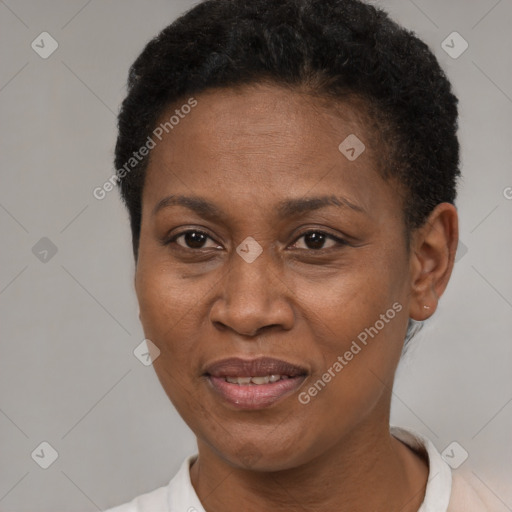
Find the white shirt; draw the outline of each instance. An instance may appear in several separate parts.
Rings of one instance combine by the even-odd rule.
[[[391,434],[415,451],[426,452],[429,463],[429,474],[424,501],[417,512],[501,512],[507,508],[499,508],[500,503],[486,488],[476,480],[463,478],[460,473],[455,472],[452,479],[452,471],[431,441],[415,431],[398,427],[390,427]],[[186,458],[181,465],[177,473],[167,485],[138,496],[129,502],[104,511],[105,512],[206,512],[197,495],[191,483],[189,470],[190,466],[197,457],[197,453]]]

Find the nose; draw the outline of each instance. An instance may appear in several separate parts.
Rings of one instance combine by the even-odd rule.
[[[219,329],[229,328],[238,334],[246,336],[254,336],[264,330],[272,328],[286,330],[291,330],[294,320],[294,312],[290,298],[292,293],[263,252],[255,261],[248,263],[237,254],[233,255],[233,261],[229,270],[218,285],[219,291],[210,311],[210,321]]]

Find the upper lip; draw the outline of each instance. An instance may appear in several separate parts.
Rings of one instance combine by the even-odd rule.
[[[286,375],[290,377],[294,377],[308,374],[307,370],[302,367],[283,360],[267,357],[263,357],[252,359],[244,359],[236,357],[221,360],[210,364],[206,366],[204,374],[216,377],[255,377],[271,375]]]

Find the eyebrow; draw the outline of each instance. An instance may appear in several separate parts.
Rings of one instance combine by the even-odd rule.
[[[355,204],[344,197],[340,196],[329,195],[325,196],[291,199],[281,201],[277,206],[277,213],[282,217],[290,217],[295,216],[330,206],[335,206],[341,208],[347,207],[359,213],[367,213],[361,206]],[[199,197],[195,196],[171,195],[164,198],[159,201],[154,208],[152,214],[153,216],[163,209],[176,205],[185,207],[206,218],[219,219],[223,219],[226,217],[222,210],[217,207],[214,203]]]

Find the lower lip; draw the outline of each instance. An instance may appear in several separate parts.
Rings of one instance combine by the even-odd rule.
[[[268,407],[281,399],[297,390],[305,379],[305,376],[290,378],[271,383],[258,385],[242,385],[230,383],[221,377],[207,376],[214,390],[222,396],[229,403],[239,409],[259,409]]]

